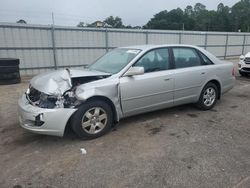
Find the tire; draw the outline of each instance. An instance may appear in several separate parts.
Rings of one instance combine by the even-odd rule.
[[[0,58],[0,66],[19,66],[19,59],[9,58]]]
[[[93,139],[99,137],[103,135],[109,130],[110,130],[113,120],[113,116],[111,107],[106,103],[104,101],[98,100],[90,100],[92,101],[88,101],[79,107],[79,108],[76,112],[72,117],[71,124],[71,126],[76,135],[80,137],[81,138]],[[98,114],[98,110],[99,108],[99,112]]]
[[[19,67],[17,66],[1,66],[0,64],[0,73],[6,73],[15,72],[19,72]]]
[[[209,110],[213,108],[216,103],[218,99],[218,93],[219,95],[218,89],[216,85],[210,82],[207,84],[206,84],[202,91],[200,95],[199,100],[196,105],[197,105],[198,108],[202,110]]]
[[[0,85],[5,85],[16,84],[21,82],[21,78],[14,78],[16,79],[4,80],[0,80]]]
[[[7,58],[0,58],[0,85],[4,85],[20,83],[21,82],[19,68],[19,59]]]
[[[3,80],[1,81],[6,80],[15,79],[20,78],[20,76],[19,72],[11,72],[9,73],[1,73],[0,76],[0,80]]]

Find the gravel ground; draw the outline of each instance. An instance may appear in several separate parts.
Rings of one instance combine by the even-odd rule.
[[[122,120],[114,129],[104,136],[94,140],[78,140],[70,130],[64,138],[32,134],[22,129],[18,124],[17,105],[17,99],[26,89],[28,85],[28,79],[23,79],[21,84],[5,86],[0,86],[0,187],[89,187],[190,187],[209,187],[213,188],[230,187],[235,188],[250,187],[250,85],[250,79],[237,77],[236,85],[230,92],[226,93],[211,111],[200,111],[191,105],[187,105],[145,114]],[[80,148],[85,148],[87,152],[86,156],[81,154]]]

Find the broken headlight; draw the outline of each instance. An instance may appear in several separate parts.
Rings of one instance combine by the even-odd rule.
[[[63,95],[64,96],[57,96],[49,95],[39,91],[32,87],[29,87],[26,93],[26,96],[29,102],[33,105],[37,106],[41,108],[46,108],[50,109],[57,108],[72,108],[77,104],[77,100],[75,97],[74,92],[70,90],[65,92]]]
[[[39,107],[44,108],[50,108],[48,109],[54,108],[56,107],[57,97],[53,96],[50,96],[43,93],[40,94],[40,99],[38,105]]]
[[[64,98],[64,107],[69,108],[73,107],[73,105],[74,107],[77,101],[77,98],[76,100],[75,95],[73,91],[69,90],[70,91],[66,91],[63,96]]]

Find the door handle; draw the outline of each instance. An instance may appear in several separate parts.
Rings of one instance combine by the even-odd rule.
[[[200,73],[203,75],[207,73],[205,72]]]
[[[170,78],[165,78],[164,81],[168,81],[172,79]]]

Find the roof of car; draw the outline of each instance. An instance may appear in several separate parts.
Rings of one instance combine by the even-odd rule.
[[[166,47],[176,46],[185,47],[191,47],[198,48],[198,47],[193,45],[179,44],[172,44],[156,45],[151,44],[149,45],[137,45],[133,46],[121,47],[119,48],[133,49],[148,50],[155,48]]]
[[[152,44],[148,45],[139,45],[133,46],[121,47],[119,48],[132,49],[138,49],[143,51],[147,51],[152,49],[166,47],[188,47],[197,49],[203,53],[206,54],[207,57],[215,63],[221,62],[214,56],[214,55],[207,51],[203,48],[197,46],[185,44],[171,44],[155,45]]]

